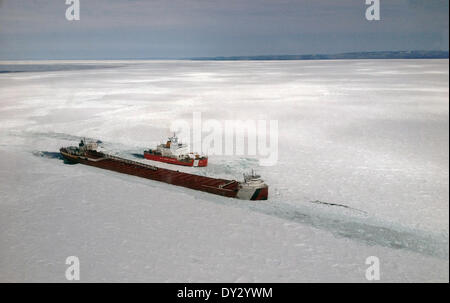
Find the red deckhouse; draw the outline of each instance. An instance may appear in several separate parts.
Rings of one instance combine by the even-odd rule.
[[[151,149],[144,151],[144,157],[150,160],[173,164],[178,165],[199,167],[203,167],[207,166],[208,160],[208,156],[202,156],[196,153],[189,152],[189,148],[187,144],[178,143],[178,139],[174,133],[173,137],[169,137],[167,143],[158,145],[156,149],[153,150]]]

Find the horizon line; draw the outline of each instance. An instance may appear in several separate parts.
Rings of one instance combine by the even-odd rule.
[[[206,56],[184,57],[128,57],[106,58],[60,58],[56,59],[50,58],[24,58],[4,59],[0,58],[0,61],[86,61],[144,61],[146,60],[151,61],[164,60],[183,61],[222,61],[237,61],[239,60],[258,61],[271,60],[269,61],[284,60],[340,60],[363,59],[449,59],[449,50],[412,50],[390,51],[383,50],[385,51],[356,51],[328,54],[323,54],[319,53],[313,54],[277,54],[255,55],[243,55],[221,56]],[[378,57],[375,55],[380,55],[382,54],[391,55],[391,57]],[[393,55],[405,55],[402,57],[396,57]],[[371,57],[367,55],[374,55]],[[434,56],[429,55],[434,54]]]

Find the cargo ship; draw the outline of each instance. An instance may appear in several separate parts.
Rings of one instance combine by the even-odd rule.
[[[113,171],[140,177],[197,190],[227,197],[249,200],[268,200],[268,187],[260,177],[253,172],[248,175],[244,174],[244,181],[229,180],[196,175],[188,173],[176,171],[118,157],[103,152],[97,151],[97,144],[94,142],[86,142],[82,139],[78,146],[63,147],[59,150],[64,159],[73,163],[79,163]]]
[[[173,164],[177,165],[199,167],[203,167],[207,166],[208,162],[208,157],[200,155],[196,153],[189,152],[189,148],[187,144],[183,144],[179,142],[175,134],[171,137],[169,137],[166,143],[158,145],[156,149],[151,149],[144,151],[144,158],[150,160]]]

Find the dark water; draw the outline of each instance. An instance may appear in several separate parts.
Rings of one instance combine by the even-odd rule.
[[[131,153],[132,156],[139,159],[144,159],[144,155],[142,154],[135,153]]]

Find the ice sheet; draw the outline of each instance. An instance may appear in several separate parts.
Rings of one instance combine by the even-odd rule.
[[[371,255],[380,256],[383,281],[448,281],[449,192],[448,187],[448,60],[344,60],[340,61],[260,61],[214,62],[202,61],[96,62],[88,69],[75,69],[73,61],[69,70],[52,67],[40,72],[33,62],[22,63],[20,69],[32,64],[31,71],[0,73],[0,152],[0,225],[0,281],[64,281],[65,258],[70,255],[80,256],[83,281],[347,281],[364,282],[365,258]],[[255,157],[237,156],[210,156],[209,167],[197,173],[237,178],[246,170],[256,168],[270,186],[270,201],[261,203],[232,200],[78,165],[66,165],[56,156],[40,152],[57,152],[60,146],[74,144],[82,136],[101,139],[109,151],[131,158],[170,135],[168,127],[173,119],[181,118],[191,121],[193,111],[202,112],[202,119],[275,119],[279,121],[279,160],[274,167],[259,167]],[[348,208],[317,203],[313,201],[344,205]]]

